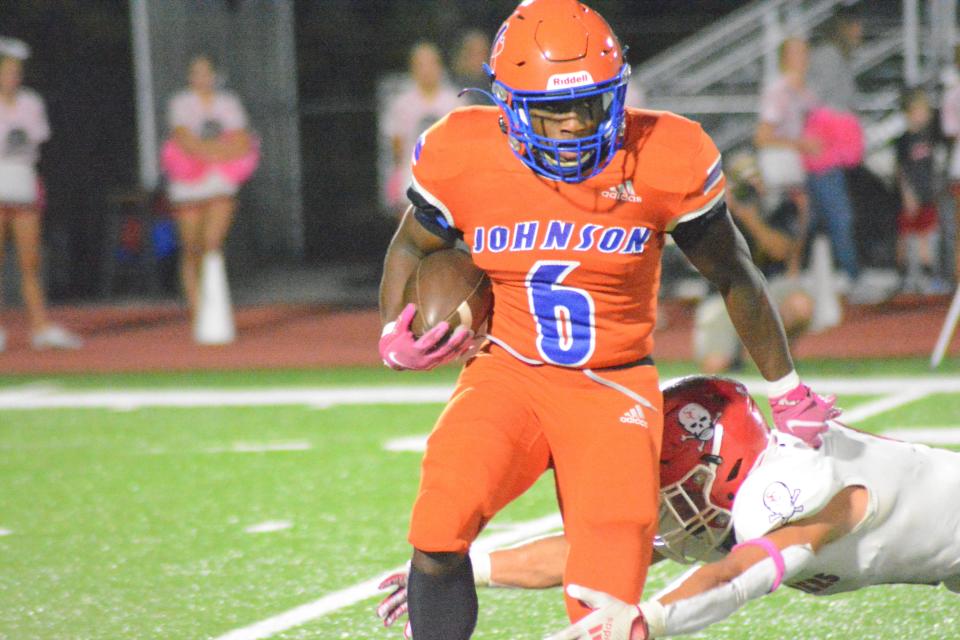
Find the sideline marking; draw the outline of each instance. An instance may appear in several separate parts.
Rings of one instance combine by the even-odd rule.
[[[344,405],[445,403],[453,390],[452,385],[285,388],[273,389],[183,389],[100,391],[64,390],[49,386],[21,387],[0,392],[0,410],[19,410],[93,408],[127,411],[150,407],[188,408],[199,407],[298,405],[321,409]],[[912,390],[934,393],[960,393],[960,376],[946,377],[929,376],[909,378],[871,378],[855,379],[833,378],[811,378],[804,381],[820,393],[864,395],[897,394]],[[751,392],[759,395],[765,391],[765,382],[757,378],[743,378]]]
[[[329,594],[309,603],[294,608],[246,627],[234,630],[215,638],[215,640],[260,640],[304,624],[329,613],[375,596],[379,593],[377,586],[388,576],[404,569],[406,565],[400,565],[363,582]],[[503,532],[480,537],[474,545],[477,549],[487,551],[560,529],[563,524],[558,513],[518,524]]]
[[[5,528],[0,528],[0,536],[7,536],[13,534],[13,531]]]

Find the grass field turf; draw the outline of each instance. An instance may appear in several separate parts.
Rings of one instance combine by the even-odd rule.
[[[410,551],[404,537],[409,508],[416,489],[419,454],[383,450],[391,438],[425,434],[442,407],[441,403],[392,405],[342,405],[320,410],[302,406],[150,408],[128,411],[97,409],[0,410],[0,528],[11,533],[0,537],[0,638],[215,638],[364,581],[406,560]],[[786,590],[749,605],[736,616],[696,638],[960,638],[960,600],[939,587],[887,586],[829,598],[815,598]],[[450,384],[453,371],[401,375],[379,370],[355,369],[342,371],[31,378],[3,378],[0,396],[38,388],[93,390],[217,388],[279,388],[395,384]],[[481,619],[476,639],[537,639],[564,623],[559,591],[484,590],[481,594]],[[397,638],[397,632],[383,630],[372,614],[372,597],[271,636],[279,638]],[[948,426],[960,422],[960,394],[936,394],[858,422],[861,428]],[[492,533],[552,513],[555,506],[550,476],[490,523]],[[858,375],[921,375],[922,362],[858,363]],[[837,376],[845,367],[831,363],[803,364],[804,375]],[[653,591],[682,568],[669,564],[653,569],[649,588]],[[270,522],[290,524],[273,532],[247,533],[248,527]],[[876,396],[845,396],[840,403],[851,411]],[[664,378],[688,372],[682,364],[660,367]],[[254,451],[267,445],[287,450]]]

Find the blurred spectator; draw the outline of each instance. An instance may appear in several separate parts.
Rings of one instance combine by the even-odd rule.
[[[935,185],[934,151],[941,139],[935,123],[928,95],[922,88],[912,88],[904,93],[901,104],[907,126],[906,132],[896,141],[897,175],[900,190],[902,206],[897,222],[898,231],[897,262],[903,274],[902,291],[930,294],[946,293],[946,285],[935,275],[937,233],[938,227],[937,195]]]
[[[807,201],[805,189],[806,172],[803,165],[802,154],[818,151],[819,143],[815,140],[804,137],[804,126],[807,116],[816,104],[816,97],[806,84],[809,56],[808,45],[804,39],[795,37],[784,40],[779,51],[779,75],[766,84],[761,95],[759,110],[759,120],[754,137],[754,143],[758,151],[758,167],[769,201],[765,206],[774,207],[786,196],[796,204],[805,206]]]
[[[188,74],[189,87],[174,95],[169,101],[167,115],[171,138],[165,143],[162,154],[162,163],[168,179],[168,196],[177,225],[181,247],[181,281],[192,315],[197,313],[201,262],[210,259],[222,261],[222,248],[236,209],[236,195],[241,184],[248,179],[257,165],[259,154],[257,142],[251,134],[245,109],[236,95],[222,88],[223,83],[211,58],[202,53],[191,60]]]
[[[853,53],[863,42],[863,25],[858,11],[853,7],[841,6],[828,24],[827,39],[813,50],[810,57],[810,65],[808,83],[822,104],[840,111],[854,112],[857,107],[857,92],[856,75],[853,65]]]
[[[0,268],[3,263],[6,230],[10,228],[17,254],[21,276],[21,290],[31,329],[31,346],[35,349],[59,348],[74,349],[83,346],[80,338],[62,327],[48,321],[40,275],[41,259],[41,214],[44,206],[42,185],[36,170],[40,145],[51,136],[43,100],[35,91],[22,86],[23,61],[29,56],[29,48],[21,40],[0,39]],[[0,327],[0,352],[6,347],[6,334]]]
[[[393,98],[388,106],[382,127],[389,140],[392,164],[388,170],[385,198],[388,207],[398,218],[407,204],[406,189],[411,179],[411,156],[418,137],[424,131],[450,111],[460,105],[456,91],[447,84],[440,52],[436,45],[430,42],[419,42],[412,48],[409,57],[409,71],[412,82],[411,86]]]
[[[490,42],[488,37],[484,32],[477,30],[469,30],[463,34],[455,54],[452,66],[452,80],[453,88],[459,92],[466,88],[478,88],[489,89],[491,81],[483,70],[483,66],[488,60],[490,53]],[[464,105],[489,105],[491,101],[479,92],[465,92],[460,97],[460,103]]]
[[[949,187],[954,200],[955,231],[954,250],[955,255],[954,278],[960,283],[960,44],[954,49],[954,67],[947,72],[948,82],[943,96],[940,113],[941,119],[941,126],[943,134],[952,141],[948,172]]]
[[[835,134],[840,133],[846,138],[851,134],[850,127],[855,127],[862,143],[862,137],[855,112],[857,97],[856,76],[853,66],[853,52],[861,44],[863,33],[862,22],[856,10],[850,7],[841,7],[829,25],[828,39],[811,53],[807,84],[815,95],[821,108],[814,111],[806,124],[808,137],[819,134],[821,149],[808,153],[805,162],[808,173],[807,186],[812,203],[811,225],[829,233],[835,257],[851,284],[849,299],[853,302],[867,302],[873,299],[871,288],[864,282],[858,282],[860,267],[853,235],[854,214],[844,170],[859,163],[859,159],[851,159],[844,153],[850,145],[826,148]]]
[[[760,176],[755,159],[750,154],[739,154],[731,158],[725,172],[728,177],[727,201],[734,220],[749,244],[754,259],[768,281],[769,287],[789,338],[796,337],[808,327],[814,311],[814,301],[799,277],[800,258],[805,241],[806,207],[798,207],[794,200],[784,200],[772,210],[763,208],[765,186]],[[693,341],[695,358],[701,371],[714,374],[741,366],[742,346],[719,293],[713,293],[698,304],[695,314]]]

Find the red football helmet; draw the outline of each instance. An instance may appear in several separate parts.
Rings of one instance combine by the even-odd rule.
[[[669,558],[682,562],[693,562],[703,559],[726,541],[732,527],[732,505],[738,489],[768,443],[770,432],[760,411],[743,384],[720,377],[691,376],[676,381],[664,389],[664,427],[660,466],[661,491],[659,530],[656,542],[657,551]]]
[[[524,0],[503,24],[494,39],[489,66],[484,67],[492,80],[492,98],[502,111],[502,123],[514,153],[525,165],[549,179],[573,183],[583,181],[604,169],[621,145],[625,114],[624,103],[630,68],[624,59],[624,51],[610,27],[600,15],[576,0]],[[575,110],[578,105],[590,104],[601,114],[596,131],[587,136],[571,139],[550,138],[540,134],[534,128],[530,109],[563,112]]]

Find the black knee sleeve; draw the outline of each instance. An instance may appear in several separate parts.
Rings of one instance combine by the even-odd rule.
[[[413,631],[413,637],[417,640],[468,640],[477,624],[478,604],[471,564],[468,555],[449,570],[429,574],[418,569],[415,563],[411,566],[408,583],[408,596],[409,616]]]

